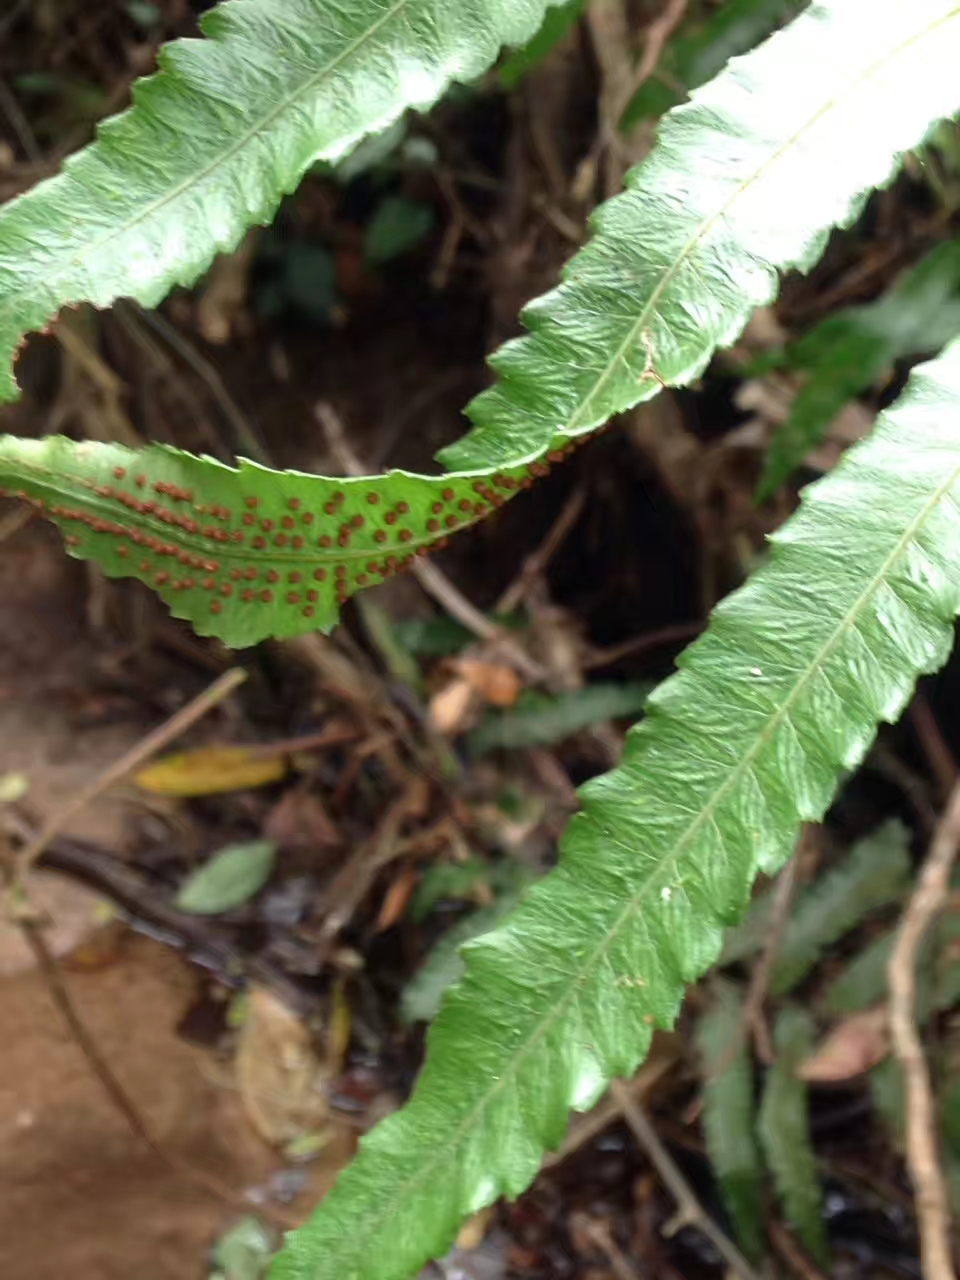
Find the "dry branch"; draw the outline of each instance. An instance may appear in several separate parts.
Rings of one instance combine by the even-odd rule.
[[[929,1072],[915,1020],[917,953],[930,924],[947,903],[950,890],[950,875],[960,842],[960,783],[952,789],[948,805],[934,834],[915,889],[902,918],[887,970],[890,990],[890,1026],[895,1054],[904,1073],[907,1161],[916,1196],[921,1242],[921,1261],[925,1280],[956,1280],[950,1240],[950,1214],[947,1188],[940,1160],[937,1135],[938,1123]]]

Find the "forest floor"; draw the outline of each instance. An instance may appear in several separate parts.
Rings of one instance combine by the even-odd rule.
[[[127,781],[98,795],[49,846],[32,888],[54,923],[47,936],[79,1018],[136,1112],[125,1115],[64,1018],[63,1000],[15,921],[0,921],[0,1269],[3,1280],[206,1280],[215,1243],[240,1220],[256,1214],[272,1241],[323,1195],[365,1129],[404,1100],[423,1055],[424,1023],[451,971],[435,945],[478,913],[477,926],[551,865],[578,786],[617,760],[629,721],[722,596],[738,585],[796,499],[795,485],[758,507],[752,496],[783,384],[743,375],[752,353],[848,304],[873,299],[936,238],[918,184],[909,174],[876,200],[808,278],[789,280],[776,314],[758,316],[737,352],[718,359],[696,389],[662,396],[598,435],[544,481],[434,558],[449,585],[486,615],[504,607],[547,699],[531,698],[510,646],[474,635],[411,579],[395,580],[349,603],[334,639],[265,645],[237,656],[194,636],[136,583],[110,581],[64,555],[55,532],[0,501],[0,835],[23,840],[239,660],[249,679],[175,742],[177,751],[249,745],[263,776],[223,789],[207,756],[193,757],[179,778],[211,775],[204,795]],[[409,123],[396,152],[348,181],[317,173],[195,291],[177,290],[155,319],[129,303],[103,314],[81,307],[29,343],[18,368],[24,398],[0,411],[0,431],[170,443],[227,458],[252,448],[275,464],[336,475],[348,462],[422,470],[465,428],[461,407],[489,381],[484,357],[517,331],[520,306],[555,283],[615,165],[609,156],[587,171],[608,64],[582,24],[510,94],[491,80]],[[719,1256],[695,1225],[669,1230],[676,1206],[612,1097],[572,1132],[527,1195],[469,1222],[454,1254],[427,1273],[478,1280],[609,1280],[722,1276]],[[0,200],[14,197],[90,136],[95,119],[125,104],[132,79],[150,69],[160,40],[195,32],[198,5],[36,0],[0,14]],[[914,1213],[897,1141],[877,1109],[866,1073],[885,1053],[858,1024],[808,1098],[835,1277],[919,1276]],[[823,829],[798,855],[798,892],[888,818],[902,821],[911,866],[923,855],[927,815],[942,801],[943,760],[960,751],[960,667],[953,661],[845,789]],[[700,1126],[705,1074],[698,1039],[718,974],[690,991],[676,1032],[661,1035],[631,1088],[710,1215],[731,1229]],[[178,909],[177,888],[216,850],[264,836],[278,849],[270,881],[249,903],[210,917]],[[899,915],[909,884],[855,911],[844,937],[817,952],[795,996],[825,1032],[847,1024],[825,1015],[821,995],[849,958]],[[901,367],[889,384],[850,406],[799,479],[827,468],[904,382]],[[783,1273],[814,1280],[823,1274],[784,1227],[772,1193],[763,1210]],[[368,238],[387,201],[402,246],[371,267]],[[723,971],[746,991],[766,953],[750,945]],[[949,1009],[928,1030],[949,1050]]]

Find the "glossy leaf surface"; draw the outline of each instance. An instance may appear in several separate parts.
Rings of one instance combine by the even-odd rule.
[[[653,1027],[672,1025],[686,985],[717,960],[724,928],[742,912],[757,870],[774,871],[789,855],[802,822],[821,819],[843,774],[863,758],[880,720],[899,716],[920,673],[937,669],[949,654],[960,597],[960,345],[953,344],[941,358],[915,372],[903,400],[880,420],[872,439],[851,451],[832,474],[806,491],[800,510],[774,537],[769,562],[715,610],[708,632],[679,658],[680,671],[650,696],[643,721],[630,732],[622,766],[582,789],[583,808],[565,831],[560,866],[534,888],[503,926],[466,946],[467,975],[450,993],[428,1036],[428,1059],[410,1104],[376,1128],[309,1224],[290,1237],[272,1272],[284,1280],[400,1280],[446,1247],[461,1218],[502,1194],[517,1195],[534,1176],[543,1150],[560,1142],[569,1108],[588,1108],[613,1075],[629,1076],[647,1051]]]
[[[468,80],[489,67],[504,43],[520,44],[535,33],[550,0],[231,0],[200,19],[205,39],[178,40],[160,51],[158,73],[133,87],[133,108],[101,125],[97,142],[66,161],[62,173],[0,209],[0,402],[16,397],[12,363],[23,335],[44,327],[63,305],[85,300],[104,308],[120,296],[133,296],[147,307],[156,305],[175,284],[193,284],[217,253],[234,249],[249,226],[270,222],[280,202],[316,160],[338,160],[367,134],[387,128],[406,108],[432,105],[452,79]]]
[[[592,218],[593,238],[567,265],[562,286],[526,307],[522,317],[531,334],[504,346],[491,360],[500,380],[468,408],[476,428],[440,456],[451,468],[470,469],[536,456],[560,436],[577,436],[656,394],[663,385],[685,385],[702,373],[715,349],[732,343],[755,308],[773,300],[780,270],[809,268],[821,254],[829,227],[849,225],[871,189],[891,179],[901,154],[921,142],[932,122],[960,108],[960,7],[955,0],[833,0],[814,4],[786,28],[705,85],[661,121],[654,151],[627,175],[627,192],[603,204]]]

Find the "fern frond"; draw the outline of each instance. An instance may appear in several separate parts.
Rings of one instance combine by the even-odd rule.
[[[779,1014],[774,1035],[778,1058],[767,1074],[758,1120],[760,1140],[787,1217],[814,1258],[822,1262],[828,1257],[815,1155],[809,1136],[808,1085],[795,1074],[800,1061],[812,1048],[815,1036],[813,1020],[804,1009],[788,1006]]]
[[[708,632],[680,657],[680,671],[649,697],[644,720],[630,733],[621,767],[583,788],[583,808],[566,829],[560,866],[529,892],[519,909],[496,931],[468,945],[465,981],[450,993],[428,1036],[428,1059],[410,1104],[374,1130],[310,1223],[290,1237],[273,1270],[274,1280],[402,1280],[428,1257],[443,1252],[461,1218],[502,1194],[517,1195],[535,1175],[542,1151],[562,1138],[568,1109],[589,1107],[613,1075],[630,1075],[647,1050],[653,1027],[672,1024],[685,986],[716,961],[725,927],[741,913],[757,870],[773,871],[790,854],[801,822],[821,819],[844,771],[860,762],[880,720],[898,717],[919,674],[937,669],[949,652],[960,591],[960,345],[954,343],[940,359],[916,370],[901,402],[881,418],[872,438],[849,452],[833,474],[806,490],[800,510],[774,538],[769,560],[743,588],[717,607]]]
[[[751,1258],[762,1254],[764,1234],[762,1212],[763,1200],[761,1163],[754,1130],[754,1088],[752,1064],[747,1048],[747,1031],[742,994],[732,983],[716,984],[716,1003],[701,1019],[697,1031],[697,1044],[703,1059],[704,1077],[702,1125],[709,1157],[742,1245]]]
[[[236,469],[159,444],[140,451],[94,442],[78,444],[59,436],[38,441],[0,435],[0,491],[26,498],[61,528],[71,555],[96,560],[108,575],[136,577],[159,593],[176,617],[188,619],[200,635],[216,635],[235,648],[262,640],[333,628],[341,603],[357,590],[406,567],[417,553],[485,516],[546,467],[538,464],[491,473],[424,476],[398,471],[362,479],[327,478],[290,471],[278,472],[243,459]]]
[[[948,912],[921,942],[917,962],[917,1020],[922,1024],[932,1011],[942,1012],[953,1007],[960,999],[960,968],[955,959],[960,936],[960,917]],[[895,941],[895,930],[891,929],[872,940],[854,956],[828,987],[819,1005],[821,1013],[840,1016],[858,1012],[882,1001],[888,995],[887,966]]]
[[[43,327],[65,304],[86,300],[103,307],[121,296],[133,296],[146,306],[156,305],[175,284],[192,284],[218,252],[232,250],[250,225],[267,223],[312,162],[339,158],[366,134],[385,128],[407,108],[431,105],[453,79],[474,78],[494,61],[503,43],[520,44],[535,32],[552,0],[361,0],[332,4],[327,0],[229,0],[200,19],[205,40],[178,40],[160,51],[159,73],[134,85],[132,109],[102,124],[97,141],[65,163],[62,173],[0,209],[0,402],[16,397],[12,363],[23,334]]]
[[[501,380],[470,407],[476,427],[442,456],[479,485],[503,468],[543,468],[547,459],[618,412],[654,395],[661,385],[687,382],[703,369],[716,346],[734,339],[754,306],[773,296],[777,267],[807,266],[815,259],[830,225],[851,220],[870,186],[888,179],[898,153],[919,141],[931,121],[960,105],[960,0],[823,0],[762,47],[739,61],[666,119],[657,149],[630,174],[630,191],[600,208],[594,240],[568,266],[564,284],[524,312],[531,335],[506,346],[492,360]],[[91,244],[104,262],[74,248],[106,214],[96,199],[114,183],[122,187],[109,209],[121,213],[140,190],[123,175],[162,148],[143,124],[161,104],[197,133],[196,123],[172,86],[210,57],[226,67],[233,36],[243,57],[262,28],[252,0],[230,0],[212,21],[213,41],[173,45],[168,72],[144,84],[139,101],[69,173],[0,211],[0,350],[58,306],[65,261],[80,295],[105,303],[119,288],[116,273],[136,271],[140,298],[155,300],[175,280],[193,278],[215,248],[250,220],[249,193],[280,190],[274,167],[283,160],[291,177],[305,161],[303,103],[293,112],[300,148],[257,148],[261,163],[242,170],[211,215],[212,189],[181,184],[170,198],[178,212],[169,236],[136,205],[128,245],[115,239],[109,217]],[[409,85],[397,62],[404,50],[422,48],[401,66],[422,69],[425,79],[475,65],[450,53],[482,31],[505,38],[529,28],[545,0],[459,0],[442,24],[413,19],[446,12],[453,0],[363,0],[359,8],[332,10],[337,19],[321,43],[327,54],[364,14],[378,13],[377,40],[394,39],[387,86]],[[234,644],[332,623],[333,615],[301,600],[299,618],[279,608],[238,611],[180,596],[161,575],[168,570],[144,557],[146,578],[163,587],[175,611]],[[280,57],[277,74],[301,73],[304,50],[281,22],[263,46]],[[25,451],[5,443],[2,483],[37,498]],[[102,557],[107,573],[129,572],[130,556],[119,562],[112,539],[95,538],[73,531],[76,553]],[[368,28],[355,38],[336,84],[342,90],[348,70],[369,71],[366,55],[381,48]],[[268,0],[307,32],[325,0]],[[370,92],[359,92],[330,117],[355,119]],[[372,579],[358,555],[345,581],[350,589]],[[220,487],[219,505],[232,510],[239,503],[235,480]],[[63,199],[82,178],[91,188],[63,214]],[[328,568],[295,564],[285,561],[263,571],[295,573]],[[84,454],[87,471],[108,472],[92,444]],[[305,480],[259,475],[278,492]],[[407,500],[385,480],[383,501]],[[157,453],[148,451],[138,473],[150,475]],[[49,214],[55,231],[30,229]],[[78,488],[60,477],[74,506]],[[427,491],[433,480],[407,476]],[[324,95],[335,91],[320,75]]]
[[[500,380],[467,409],[476,427],[439,456],[450,468],[468,470],[516,460],[519,442],[525,458],[538,455],[557,437],[578,436],[656,394],[663,385],[685,385],[702,373],[715,349],[733,342],[754,309],[775,297],[779,270],[809,268],[822,252],[828,227],[850,225],[871,189],[890,180],[900,155],[921,141],[932,122],[960,108],[960,5],[954,0],[820,0],[754,52],[740,59],[662,120],[655,150],[627,175],[627,191],[599,208],[592,221],[593,239],[568,263],[561,286],[528,306],[522,316],[530,334],[504,346],[490,361]]]
[[[853,846],[848,855],[825,875],[801,893],[779,938],[771,980],[771,992],[781,996],[792,990],[816,964],[824,950],[856,925],[864,915],[899,899],[909,880],[909,833],[900,821],[891,820]],[[742,960],[762,947],[767,938],[774,893],[772,889],[754,900],[744,921],[726,937],[720,962],[727,964]]]
[[[856,844],[842,862],[807,890],[797,903],[784,930],[784,950],[778,949],[771,972],[770,991],[781,996],[794,989],[818,961],[822,952],[857,924],[865,914],[899,900],[910,882],[909,833],[899,820],[891,820]]]
[[[813,449],[844,405],[867,389],[900,358],[934,353],[960,332],[960,242],[951,239],[935,247],[878,301],[844,310],[825,319],[786,350],[787,366],[805,371],[809,378],[798,394],[787,418],[775,431],[757,490],[758,500],[770,495]]]

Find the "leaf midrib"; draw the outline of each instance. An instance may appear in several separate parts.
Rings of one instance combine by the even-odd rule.
[[[305,564],[324,566],[338,562],[367,561],[384,553],[384,548],[374,544],[362,547],[321,550],[305,547],[298,549],[271,548],[258,550],[245,545],[240,547],[226,543],[217,545],[215,556],[221,560],[247,562],[252,559],[287,564],[296,567]],[[61,498],[83,503],[85,508],[110,520],[115,520],[118,514],[115,505],[82,486],[70,487],[69,477],[42,463],[21,457],[12,463],[0,457],[0,475],[5,471],[16,478],[29,473],[36,484],[44,486]],[[192,551],[211,552],[203,538],[149,517],[125,512],[124,516],[138,529],[161,535],[167,540]],[[464,515],[457,527],[414,538],[400,546],[404,555],[431,548],[444,537],[465,531],[490,516],[489,512],[482,515]],[[395,475],[412,476],[418,480],[433,482],[438,490],[450,483],[476,474],[479,478],[490,474],[490,470],[473,473],[447,473],[434,477],[402,472],[386,473],[362,478],[366,485]],[[276,472],[282,476],[293,474],[304,480],[336,480],[345,484],[351,483],[351,477],[328,477],[302,473]],[[503,493],[504,501],[509,501],[516,493]],[[328,517],[331,529],[336,527],[335,517]],[[235,478],[239,481],[241,472],[234,471]]]
[[[496,1080],[464,1118],[441,1154],[421,1165],[373,1219],[367,1219],[364,1233],[367,1239],[380,1224],[397,1214],[397,1206],[429,1178],[455,1152],[486,1110],[515,1077],[526,1058],[556,1022],[652,888],[657,885],[665,870],[671,871],[701,827],[737,783],[778,728],[809,681],[836,646],[931,513],[960,478],[960,467],[939,487],[895,545],[881,567],[796,683],[779,710],[771,717],[753,745],[679,839],[671,853],[661,860],[630,900],[560,1001],[547,1013],[520,1049],[507,1061]],[[926,39],[960,13],[960,5],[955,5],[950,11],[870,65],[838,95],[834,95],[753,173],[710,218],[701,223],[658,283],[646,305],[597,382],[560,429],[561,434],[575,431],[578,419],[613,374],[624,355],[642,333],[654,307],[693,249],[726,212],[776,161],[839,102],[918,42]]]
[[[676,842],[672,851],[661,860],[631,898],[563,996],[543,1018],[537,1028],[500,1071],[495,1082],[463,1120],[452,1138],[443,1148],[445,1154],[427,1162],[401,1187],[391,1203],[366,1222],[365,1234],[368,1238],[383,1221],[395,1215],[398,1205],[434,1173],[459,1146],[497,1096],[509,1086],[527,1057],[565,1011],[628,922],[640,909],[649,892],[657,887],[665,872],[671,873],[687,848],[727,795],[747,773],[756,757],[772,738],[809,682],[818,672],[854,623],[873,595],[886,581],[894,564],[903,556],[922,526],[960,480],[959,464],[934,492],[898,540],[878,570],[797,680],[779,709],[771,716],[751,747]]]
[[[893,50],[869,66],[839,94],[832,97],[758,167],[750,177],[740,184],[713,214],[701,222],[682,247],[673,262],[667,267],[640,313],[604,370],[558,431],[562,435],[572,434],[578,431],[591,406],[643,333],[661,298],[693,251],[727,213],[740,197],[764,176],[768,170],[845,97],[849,95],[884,67],[893,62],[913,45],[931,37],[940,26],[955,20],[960,12],[960,5],[955,5],[951,10],[922,30],[896,46]],[[651,378],[658,388],[665,385],[656,370],[656,352],[649,351],[646,366],[638,381]]]

